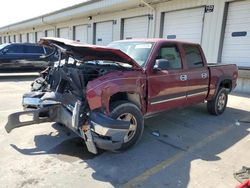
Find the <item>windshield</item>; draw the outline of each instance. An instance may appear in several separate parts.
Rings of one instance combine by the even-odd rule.
[[[119,49],[128,55],[136,61],[139,65],[143,67],[145,64],[153,45],[153,43],[151,42],[124,42],[120,41],[122,42],[114,42],[109,44],[108,46],[114,48]]]
[[[0,50],[9,45],[10,44],[1,44],[0,46]]]

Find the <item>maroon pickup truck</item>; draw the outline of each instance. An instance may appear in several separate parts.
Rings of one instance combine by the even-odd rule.
[[[23,101],[24,111],[11,114],[5,127],[7,132],[18,127],[46,122],[57,122],[66,126],[83,138],[90,152],[97,153],[97,148],[113,151],[125,150],[139,141],[144,129],[144,117],[167,110],[207,101],[208,112],[214,115],[219,115],[223,113],[226,107],[229,92],[235,87],[238,74],[236,65],[207,64],[203,51],[199,44],[173,41],[162,39],[145,39],[117,41],[112,43],[107,47],[91,45],[86,45],[73,41],[55,38],[44,38],[39,42],[52,48],[59,59],[53,67],[49,67],[33,82],[31,92],[24,94]]]

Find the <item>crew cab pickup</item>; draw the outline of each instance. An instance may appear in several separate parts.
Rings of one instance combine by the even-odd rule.
[[[144,118],[163,111],[199,103],[206,102],[208,112],[214,115],[219,115],[223,113],[226,107],[228,95],[235,87],[238,74],[236,65],[208,64],[200,45],[191,43],[160,39],[133,39],[113,42],[107,47],[83,44],[73,41],[57,38],[42,38],[40,44],[54,48],[55,54],[59,58],[58,62],[41,73],[42,76],[33,82],[31,92],[24,94],[23,103],[24,111],[11,114],[5,127],[7,132],[19,127],[46,122],[58,122],[68,127],[84,140],[90,153],[98,153],[97,148],[113,151],[119,151],[127,149],[139,141],[144,129]],[[30,117],[26,121],[25,116]]]

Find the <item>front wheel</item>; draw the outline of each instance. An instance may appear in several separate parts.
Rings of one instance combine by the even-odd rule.
[[[225,111],[227,103],[228,97],[228,96],[227,92],[225,88],[220,88],[215,97],[213,100],[207,102],[207,109],[210,114],[215,115],[219,115],[223,113]]]
[[[118,150],[118,151],[122,151],[127,149],[131,147],[139,141],[142,135],[144,129],[144,125],[143,116],[139,108],[134,104],[128,101],[119,101],[112,104],[111,105],[111,111],[110,116],[114,119],[126,121],[128,121],[130,122],[130,126],[127,135],[125,135],[122,146]]]

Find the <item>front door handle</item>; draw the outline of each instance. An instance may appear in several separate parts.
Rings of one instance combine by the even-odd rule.
[[[180,80],[182,81],[186,81],[187,79],[187,75],[180,75]]]
[[[207,78],[207,73],[202,73],[201,76],[204,80],[205,79]]]

